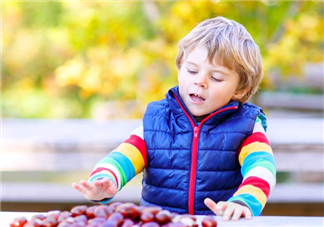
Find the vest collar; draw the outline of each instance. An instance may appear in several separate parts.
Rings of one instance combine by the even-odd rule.
[[[166,100],[168,101],[170,108],[177,119],[179,117],[183,117],[187,118],[188,115],[189,116],[194,124],[198,125],[197,121],[194,118],[192,114],[191,114],[181,98],[179,93],[179,89],[178,86],[171,88],[166,95]],[[237,101],[232,100],[227,104],[211,113],[203,120],[204,124],[212,125],[216,125],[218,124],[225,118],[236,111],[239,107],[239,102]],[[180,106],[177,100],[178,99],[180,103]],[[183,109],[181,107],[182,105]],[[186,111],[186,113],[183,112]]]

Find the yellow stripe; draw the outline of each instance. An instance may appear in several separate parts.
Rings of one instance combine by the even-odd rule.
[[[252,143],[247,145],[243,147],[240,153],[239,158],[239,162],[242,167],[243,163],[243,162],[246,156],[251,153],[256,152],[262,151],[267,152],[273,155],[271,147],[268,144],[260,142],[254,142]]]
[[[119,152],[123,154],[130,159],[135,169],[135,175],[142,171],[144,167],[144,161],[142,155],[138,149],[134,146],[128,143],[122,143],[114,152]]]
[[[265,205],[267,200],[267,198],[263,191],[259,188],[252,185],[244,185],[232,196],[235,196],[241,194],[249,194],[253,196],[262,204],[262,209]]]

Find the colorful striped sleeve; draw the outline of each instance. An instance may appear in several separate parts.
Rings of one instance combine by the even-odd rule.
[[[141,172],[142,172],[143,168],[147,166],[147,155],[146,146],[143,137],[143,126],[140,126],[131,132],[130,137],[121,144],[118,147],[97,163],[95,167],[90,176],[89,182],[104,178],[108,178],[112,180],[116,185],[119,190],[136,175]],[[99,201],[101,203],[108,203],[112,198]]]
[[[228,201],[237,202],[245,205],[250,208],[253,216],[257,216],[260,215],[267,201],[269,195],[276,183],[276,170],[274,156],[268,140],[265,133],[265,130],[262,123],[261,118],[257,117],[255,124],[254,129],[252,134],[244,140],[238,152],[238,157],[241,168],[241,172],[244,179],[238,189]]]

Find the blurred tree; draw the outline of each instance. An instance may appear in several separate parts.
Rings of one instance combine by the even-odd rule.
[[[283,76],[293,74],[301,75],[305,62],[323,62],[323,2],[309,1],[249,1],[243,2],[223,1],[111,2],[67,2],[2,2],[2,108],[4,117],[45,117],[56,118],[79,117],[91,117],[93,106],[106,100],[136,100],[137,108],[127,110],[130,117],[141,117],[147,103],[154,100],[163,98],[165,92],[177,83],[177,70],[174,63],[177,52],[177,45],[181,38],[200,22],[210,17],[221,16],[236,20],[244,25],[260,46],[264,59],[265,78],[262,83],[263,88],[275,88],[268,76],[274,69]]]

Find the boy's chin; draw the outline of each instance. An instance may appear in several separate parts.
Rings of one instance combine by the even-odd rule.
[[[208,113],[207,115],[197,116],[194,115],[194,117],[197,122],[201,122],[202,120],[208,116]]]

